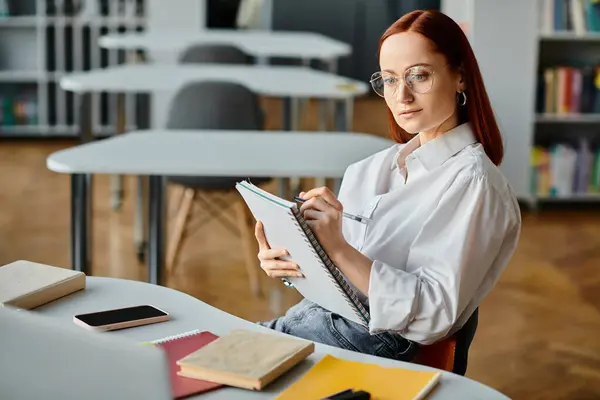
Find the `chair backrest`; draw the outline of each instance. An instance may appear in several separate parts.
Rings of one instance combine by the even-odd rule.
[[[187,48],[179,58],[179,63],[209,63],[232,64],[252,64],[252,58],[237,47],[225,44],[199,44]]]
[[[263,130],[264,118],[258,96],[246,87],[233,82],[211,81],[191,83],[185,86],[176,94],[171,102],[166,124],[167,129],[211,129],[234,130]]]
[[[471,316],[460,330],[450,337],[428,346],[421,346],[414,361],[416,363],[452,372],[461,375],[465,375],[467,369],[468,359],[468,352],[476,331],[478,323],[478,309],[477,307]]]

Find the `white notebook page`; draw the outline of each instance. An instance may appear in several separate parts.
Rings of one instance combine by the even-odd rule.
[[[252,185],[251,190],[242,183],[235,186],[244,199],[256,219],[262,221],[267,240],[271,248],[285,248],[291,256],[281,258],[287,260],[293,260],[299,265],[300,271],[304,274],[304,278],[286,277],[303,296],[324,308],[360,324],[365,324],[351,305],[339,286],[334,282],[333,278],[314,250],[309,240],[304,233],[291,210],[296,204],[279,198]],[[266,197],[275,200],[270,201]],[[261,193],[257,195],[254,191]]]

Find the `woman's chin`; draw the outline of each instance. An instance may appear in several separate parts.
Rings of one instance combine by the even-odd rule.
[[[400,127],[401,128],[408,133],[414,135],[418,134],[422,129],[423,128],[422,123],[418,123],[420,122],[415,120],[412,120],[408,121],[401,121],[401,124],[397,121],[396,121]]]

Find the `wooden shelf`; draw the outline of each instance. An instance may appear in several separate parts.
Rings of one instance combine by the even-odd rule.
[[[61,133],[62,134],[74,135],[76,131],[75,127],[71,126],[58,126],[36,125],[17,125],[1,126],[0,124],[0,136],[7,135],[48,135]]]
[[[546,33],[539,33],[540,40],[549,41],[585,41],[587,42],[592,41],[596,41],[600,42],[600,32],[587,32],[582,34],[569,31],[556,31],[558,32]]]
[[[7,17],[0,17],[0,28],[5,27],[20,27],[18,28],[29,27],[34,28],[37,26],[38,20],[37,16],[9,16]]]
[[[39,71],[30,71],[8,70],[9,71],[3,70],[5,71],[0,71],[0,82],[37,82],[39,78]]]
[[[49,17],[45,19],[46,23],[50,25],[58,25],[101,26],[116,26],[125,25],[130,27],[144,25],[146,20],[145,18],[139,17],[111,16],[113,17],[106,16],[90,17],[78,17],[62,16],[60,17]]]
[[[549,114],[536,114],[536,122],[541,123],[600,123],[600,113],[569,114]]]
[[[0,46],[3,62],[0,68],[0,97],[19,98],[23,95],[30,101],[34,101],[38,117],[30,116],[29,120],[40,125],[10,126],[0,126],[0,137],[53,137],[76,136],[79,127],[73,122],[79,120],[80,106],[78,97],[60,88],[59,81],[69,70],[96,69],[119,64],[121,56],[117,51],[105,52],[98,46],[98,40],[104,32],[137,32],[145,29],[146,18],[133,13],[145,8],[145,0],[128,1],[126,7],[117,7],[116,2],[110,1],[111,5],[104,8],[92,1],[82,3],[83,7],[75,13],[66,13],[61,1],[23,0],[8,0],[9,8],[14,15],[0,16]],[[108,96],[108,104],[104,103],[102,96],[94,95],[92,99],[92,126],[95,134],[104,136],[113,134],[114,128],[103,126],[109,121],[113,121],[116,110],[115,95]],[[134,121],[135,95],[127,94],[126,101],[134,107],[127,107],[128,119]],[[48,7],[47,3],[56,3],[56,7]]]
[[[570,195],[564,196],[543,196],[535,195],[536,200],[546,202],[570,202],[577,201],[581,202],[584,201],[589,202],[593,202],[600,201],[600,193],[575,193]]]

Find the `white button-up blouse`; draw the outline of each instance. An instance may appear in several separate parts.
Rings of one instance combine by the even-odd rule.
[[[347,212],[363,215],[372,219],[366,224],[347,219],[343,220],[343,234],[348,243],[372,260],[368,297],[362,299],[369,307],[371,316],[370,329],[372,333],[391,331],[422,344],[430,344],[452,334],[462,326],[494,286],[516,248],[521,228],[521,216],[518,202],[503,175],[487,156],[481,144],[475,140],[470,124],[466,123],[422,145],[418,135],[406,144],[398,144],[349,166],[344,176],[338,197]]]

